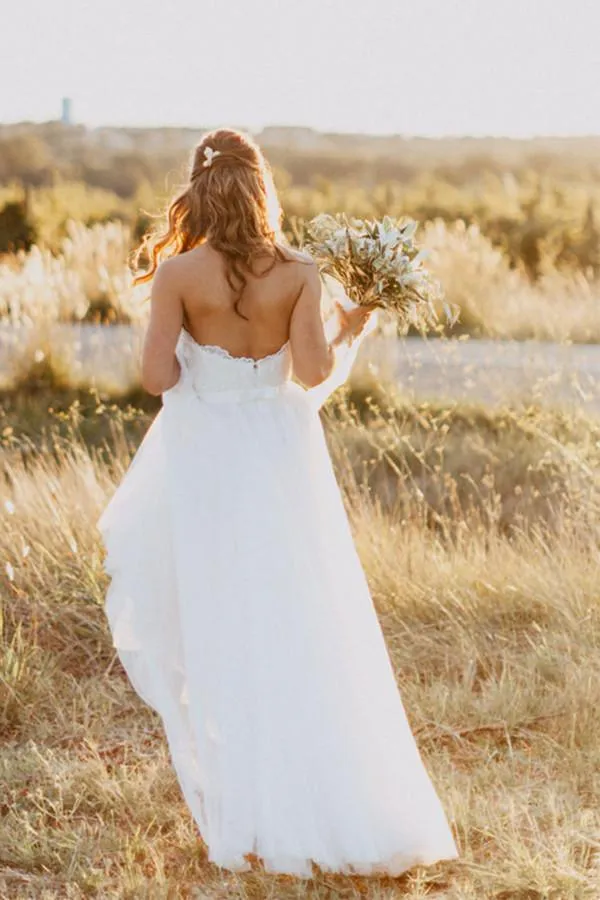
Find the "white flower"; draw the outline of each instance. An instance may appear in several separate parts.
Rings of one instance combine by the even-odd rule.
[[[212,165],[213,159],[220,155],[221,155],[221,151],[215,150],[207,145],[204,149],[204,154],[205,158],[203,162],[203,167],[209,167]]]
[[[315,238],[326,244],[335,237],[338,229],[338,224],[334,217],[328,214],[322,213],[314,218],[311,222],[311,231]]]
[[[396,261],[395,265],[396,271],[403,271],[410,266],[410,260],[408,256],[403,254],[396,257]]]
[[[408,272],[398,278],[399,283],[406,285],[413,285],[418,283],[423,279],[421,273],[415,272]]]
[[[401,228],[402,235],[404,241],[412,239],[417,229],[418,225],[413,219]]]
[[[7,513],[10,515],[14,514],[15,510],[15,507],[12,501],[8,500],[7,499],[4,503],[4,507]]]

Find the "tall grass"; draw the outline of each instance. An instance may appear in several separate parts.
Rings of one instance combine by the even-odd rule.
[[[426,223],[421,234],[423,245],[431,252],[430,265],[444,287],[446,298],[460,313],[456,332],[495,338],[588,342],[600,342],[600,284],[591,271],[558,268],[549,261],[537,280],[532,280],[523,268],[512,267],[508,255],[490,241],[476,225],[467,226],[463,221],[447,224],[441,219]],[[58,324],[143,324],[148,316],[147,287],[133,288],[127,261],[132,241],[130,229],[118,221],[89,227],[70,221],[57,254],[38,246],[0,260],[0,326],[11,326],[13,332],[2,337],[24,347],[21,357],[28,361],[25,335],[34,335],[37,346],[42,333],[46,344],[52,345],[52,326]],[[58,341],[54,353],[61,353]]]
[[[597,900],[600,881],[600,749],[600,583],[597,578],[600,538],[595,471],[598,442],[597,423],[539,412],[521,420],[517,415],[401,406],[390,395],[363,389],[337,397],[324,414],[327,432],[360,554],[367,572],[409,718],[426,763],[448,813],[462,855],[459,861],[414,870],[397,880],[318,876],[306,883],[260,871],[234,876],[211,865],[179,792],[158,717],[137,699],[114,655],[102,609],[106,583],[95,522],[134,450],[118,412],[107,432],[103,407],[89,413],[99,432],[85,435],[77,415],[61,434],[23,443],[14,417],[2,451],[4,477],[0,491],[0,596],[1,600],[0,689],[1,778],[4,789],[0,822],[0,893],[3,898],[245,898],[422,898],[426,896],[455,900]],[[508,506],[518,497],[526,499],[518,512]],[[464,471],[474,472],[470,489]]]
[[[72,220],[67,224],[67,235],[61,242],[59,252],[55,254],[42,247],[35,246],[29,251],[5,257],[0,263],[0,319],[12,325],[38,326],[51,322],[98,322],[103,324],[126,323],[139,320],[147,314],[147,305],[144,300],[147,290],[135,291],[127,263],[131,243],[131,235],[128,227],[117,221],[88,227]]]
[[[485,236],[476,224],[467,226],[462,220],[450,225],[438,220],[425,225],[424,244],[431,254],[431,267],[443,286],[447,301],[460,310],[459,329],[474,336],[522,340],[528,339],[598,343],[600,335],[600,280],[579,270],[564,271],[549,265],[536,281],[532,281],[521,268],[511,268],[508,257]]]

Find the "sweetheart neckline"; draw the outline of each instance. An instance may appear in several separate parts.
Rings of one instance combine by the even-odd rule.
[[[216,344],[204,344],[200,343],[183,327],[182,333],[187,336],[193,345],[202,350],[209,352],[227,359],[239,362],[249,362],[256,366],[260,363],[268,361],[277,357],[284,353],[290,343],[287,339],[282,346],[276,351],[263,357],[235,356],[223,347]]]

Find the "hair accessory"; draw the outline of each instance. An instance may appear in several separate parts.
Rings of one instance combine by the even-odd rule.
[[[221,155],[221,151],[215,150],[207,145],[204,149],[204,154],[205,158],[203,162],[203,167],[209,167],[212,165],[213,159],[220,155]]]

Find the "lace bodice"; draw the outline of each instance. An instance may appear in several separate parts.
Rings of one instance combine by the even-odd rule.
[[[330,394],[347,379],[362,341],[375,328],[376,318],[375,314],[359,337],[349,346],[344,344],[336,351],[336,363],[332,372],[322,383],[306,390],[292,380],[292,355],[289,340],[278,351],[260,359],[233,356],[221,346],[198,344],[185,328],[181,330],[176,348],[176,354],[181,366],[181,377],[175,386],[163,393],[163,400],[170,401],[180,397],[191,398],[195,397],[208,402],[227,402],[240,403],[262,399],[303,395],[314,408],[319,409]]]
[[[288,341],[278,351],[258,360],[248,357],[235,357],[221,347],[214,345],[203,345],[196,342],[186,329],[182,329],[177,345],[177,355],[182,367],[182,374],[179,384],[179,388],[186,387],[202,398],[210,400],[242,400],[258,396],[267,396],[290,382],[292,372],[291,351]]]

